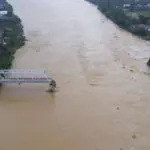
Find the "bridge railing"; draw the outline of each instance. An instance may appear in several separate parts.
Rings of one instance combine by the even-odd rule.
[[[43,69],[45,70],[41,69],[39,70],[33,69],[11,69],[7,70],[0,70],[0,74],[47,74],[47,70]]]
[[[17,82],[21,83],[25,82],[24,83],[40,83],[44,82],[43,83],[52,81],[52,79],[48,74],[47,70],[45,69],[38,69],[40,70],[32,69],[10,69],[8,70],[0,70],[0,83],[13,83]]]

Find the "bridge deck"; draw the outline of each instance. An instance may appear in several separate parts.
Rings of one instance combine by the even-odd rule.
[[[46,70],[37,70],[33,69],[29,70],[17,69],[11,69],[9,70],[0,70],[0,75],[1,75],[0,79],[0,83],[47,83],[53,80],[52,79],[52,78],[48,76],[48,74]],[[26,77],[29,75],[30,75],[30,77]],[[41,77],[36,77],[39,76]],[[42,78],[41,76],[42,74]]]
[[[50,78],[1,78],[0,81],[0,83],[48,83],[49,82],[53,80]]]

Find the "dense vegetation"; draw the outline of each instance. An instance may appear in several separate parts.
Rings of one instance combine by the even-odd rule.
[[[103,8],[99,7],[99,8],[106,16],[107,17],[117,24],[119,26],[124,29],[125,29],[138,36],[145,37],[146,37],[148,33],[147,32],[145,28],[145,26],[139,26],[142,24],[146,23],[146,18],[142,16],[139,16],[139,19],[136,19],[126,15],[124,11],[121,9],[115,9],[117,8],[109,9],[110,10]]]
[[[140,14],[138,14],[138,18],[133,17],[129,15],[126,14],[128,13],[124,11],[122,7],[123,5],[122,1],[115,0],[113,1],[109,0],[105,1],[101,0],[88,0],[91,2],[97,5],[99,10],[107,17],[110,19],[119,26],[124,29],[136,35],[148,40],[149,38],[150,40],[149,34],[146,28],[146,25],[149,25],[150,23],[149,17],[146,17]]]
[[[14,54],[16,50],[17,49],[24,45],[25,41],[24,33],[20,18],[16,16],[13,12],[13,9],[11,5],[6,2],[6,9],[8,12],[9,13],[5,16],[0,16],[0,69],[7,69],[11,67],[14,58]]]

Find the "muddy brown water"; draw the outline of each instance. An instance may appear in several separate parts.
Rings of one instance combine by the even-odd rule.
[[[13,6],[16,14],[20,16],[23,22],[28,41],[25,46],[16,52],[16,58],[14,62],[14,68],[46,68],[57,82],[58,86],[57,93],[52,95],[45,92],[48,86],[47,84],[39,84],[5,85],[0,94],[0,149],[3,150],[150,150],[150,133],[149,129],[150,125],[150,92],[150,71],[145,64],[150,54],[150,43],[134,37],[130,34],[123,31],[117,27],[110,21],[105,18],[94,6],[82,0],[44,0],[40,1],[34,0],[27,1],[23,0],[8,0]]]

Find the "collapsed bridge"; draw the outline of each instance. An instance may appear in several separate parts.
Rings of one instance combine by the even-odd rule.
[[[53,79],[48,73],[46,69],[38,69],[40,70],[34,69],[7,69],[3,70],[0,70],[0,84],[9,83],[19,83],[17,84],[26,83],[49,83],[50,88],[51,92],[52,90],[53,92],[56,87],[56,83],[54,79],[53,81]]]

